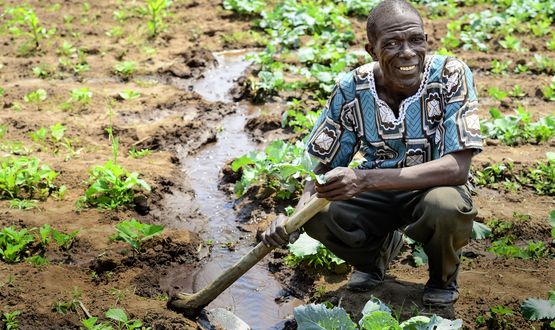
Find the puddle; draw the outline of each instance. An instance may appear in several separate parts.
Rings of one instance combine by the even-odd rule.
[[[194,191],[199,210],[208,220],[198,232],[204,240],[212,242],[211,258],[193,272],[192,276],[183,276],[185,269],[175,268],[162,284],[179,286],[186,292],[195,292],[201,289],[248,252],[255,242],[253,234],[243,232],[237,229],[237,216],[232,207],[232,202],[226,194],[218,189],[220,170],[227,160],[262,147],[253,143],[243,130],[246,120],[245,115],[252,110],[248,105],[237,104],[237,112],[224,118],[221,123],[222,130],[217,134],[217,142],[208,145],[192,157],[178,150],[178,156]],[[224,307],[231,311],[246,322],[254,329],[282,329],[286,317],[292,314],[293,308],[301,304],[301,300],[293,299],[284,303],[276,304],[275,299],[283,295],[281,284],[269,273],[266,263],[260,262],[211,303],[208,308]],[[218,68],[205,72],[205,78],[195,83],[192,89],[209,101],[231,102],[231,97],[226,93],[233,85],[233,80],[241,75],[250,63],[242,59],[246,52],[214,54],[220,64]],[[233,244],[236,250],[231,252],[225,245]],[[189,82],[185,81],[179,87],[189,88]]]

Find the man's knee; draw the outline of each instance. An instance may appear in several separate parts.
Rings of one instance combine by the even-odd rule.
[[[419,206],[421,213],[426,215],[431,219],[442,222],[471,223],[477,212],[473,205],[469,194],[465,188],[461,187],[438,187],[429,190],[422,199]]]

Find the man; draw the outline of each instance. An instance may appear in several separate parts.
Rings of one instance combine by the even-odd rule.
[[[303,205],[313,193],[332,201],[328,209],[318,214],[304,226],[305,231],[355,268],[347,286],[351,290],[366,291],[382,283],[388,265],[402,247],[402,232],[422,244],[429,259],[429,277],[422,298],[425,305],[448,306],[458,300],[457,281],[461,248],[468,243],[476,213],[467,184],[472,156],[482,148],[475,90],[471,72],[465,64],[454,58],[427,54],[427,36],[424,31],[422,19],[414,7],[402,0],[387,0],[377,5],[369,14],[367,25],[368,44],[364,47],[374,61],[352,71],[339,81],[310,136],[307,145],[308,152],[319,160],[316,173],[325,173],[326,183],[321,185],[308,182],[298,206]],[[262,236],[267,245],[283,245],[289,237],[283,226],[285,218],[279,216]],[[366,161],[355,170],[347,167],[357,150],[361,152]]]

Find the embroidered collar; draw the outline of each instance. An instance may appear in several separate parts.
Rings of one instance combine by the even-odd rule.
[[[394,113],[386,102],[380,99],[376,90],[374,75],[374,66],[376,62],[370,63],[370,67],[369,74],[366,76],[369,83],[369,87],[372,94],[378,105],[380,116],[384,122],[390,123],[394,125],[398,125],[404,121],[406,109],[409,105],[421,97],[427,83],[431,64],[434,58],[434,54],[426,57],[426,61],[424,73],[418,90],[415,94],[403,100],[399,107],[399,117],[395,119]]]

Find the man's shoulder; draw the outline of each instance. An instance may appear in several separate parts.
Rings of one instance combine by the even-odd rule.
[[[336,79],[336,83],[338,87],[340,87],[343,91],[348,90],[356,90],[357,86],[368,83],[368,77],[373,67],[372,63],[367,63],[356,68],[342,75]]]

